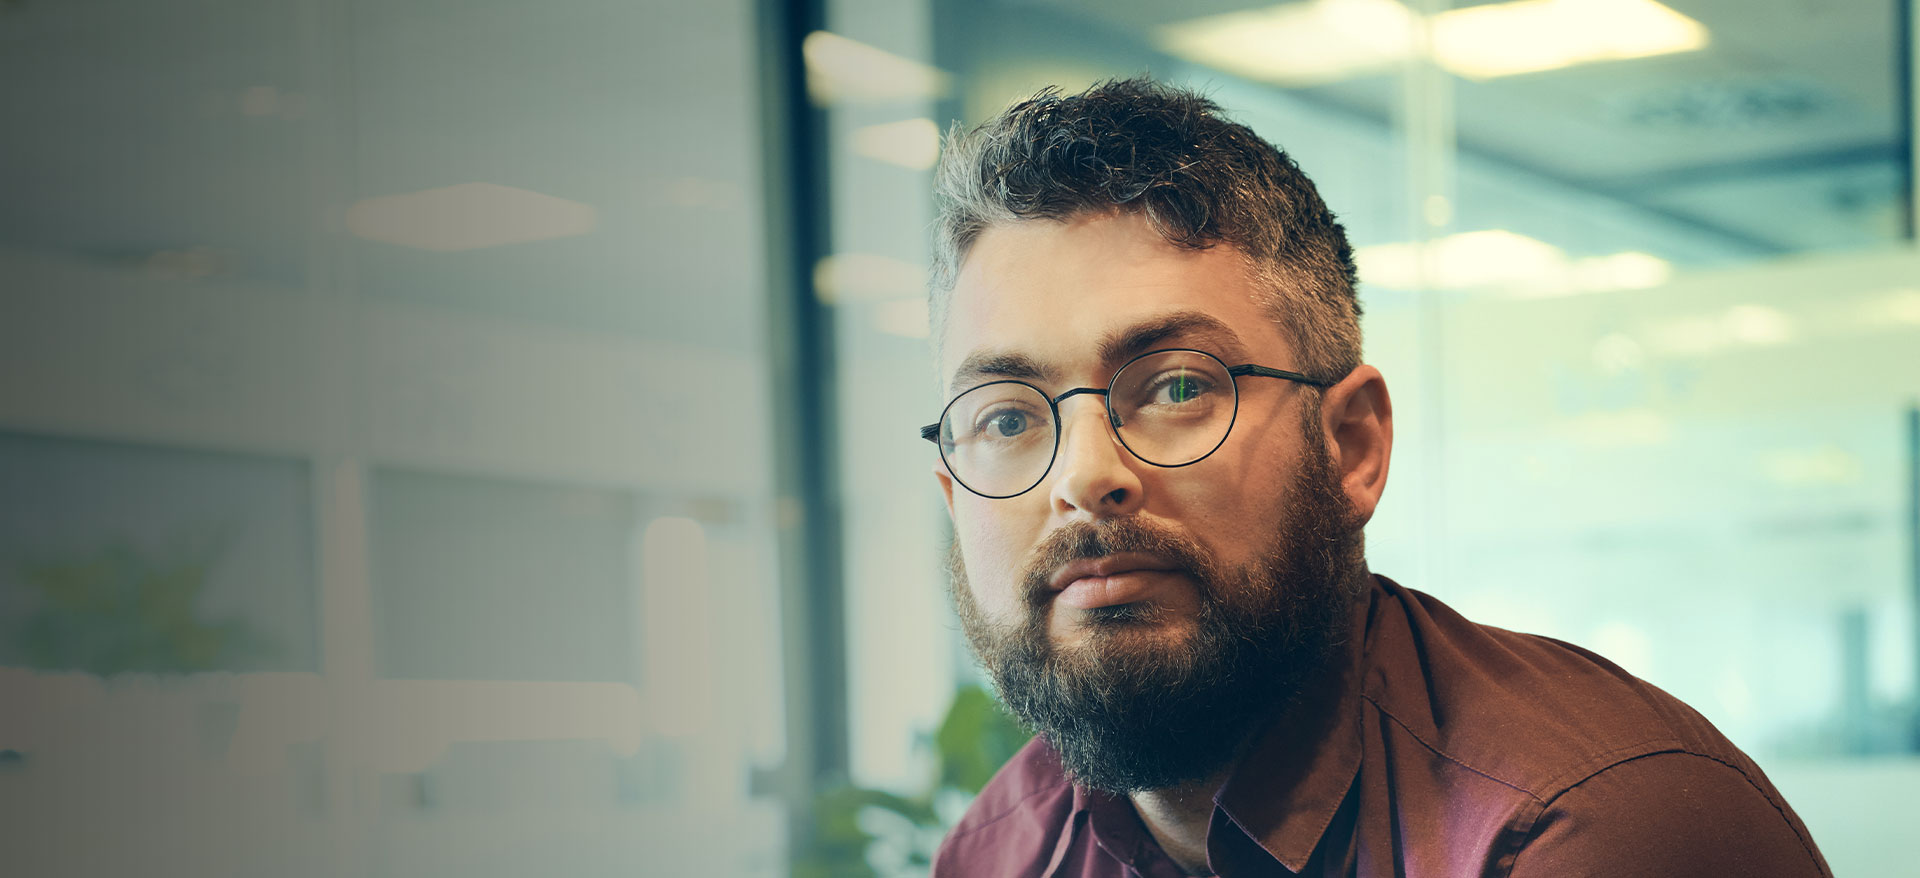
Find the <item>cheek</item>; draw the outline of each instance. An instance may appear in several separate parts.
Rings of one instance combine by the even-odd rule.
[[[1224,447],[1216,456],[1193,467],[1172,471],[1159,487],[1160,504],[1149,503],[1150,511],[1171,521],[1191,539],[1205,547],[1217,562],[1236,567],[1251,562],[1278,525],[1290,491],[1291,460],[1264,447],[1251,454],[1228,454]]]
[[[990,619],[1007,619],[1016,613],[1017,583],[1027,558],[1037,541],[1037,536],[1024,531],[1011,516],[956,502],[955,530],[970,589],[976,606]]]

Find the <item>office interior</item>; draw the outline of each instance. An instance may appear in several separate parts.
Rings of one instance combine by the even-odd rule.
[[[1371,567],[1485,622],[1583,644],[1690,703],[1756,759],[1796,807],[1838,875],[1902,874],[1920,778],[1920,253],[1916,240],[1914,4],[1909,0],[1195,0],[756,0],[512,3],[497,0],[6,0],[0,17],[0,682],[0,801],[9,874],[922,876],[944,830],[1023,733],[999,712],[957,633],[942,568],[950,533],[919,427],[944,403],[930,360],[925,281],[933,167],[944,135],[1038,91],[1142,74],[1198,88],[1298,160],[1346,226],[1358,253],[1367,355],[1394,391],[1399,440],[1387,496],[1366,535]]]

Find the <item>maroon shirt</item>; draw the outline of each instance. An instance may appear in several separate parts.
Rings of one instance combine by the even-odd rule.
[[[1474,624],[1432,598],[1378,577],[1355,609],[1355,631],[1338,672],[1304,700],[1314,721],[1276,726],[1265,733],[1217,794],[1207,845],[1210,868],[1222,878],[1295,875],[1513,876],[1831,876],[1807,830],[1758,767],[1693,709],[1590,652],[1558,641]],[[1082,790],[1064,775],[1056,753],[1038,737],[996,775],[941,846],[934,867],[935,876],[1137,876],[1155,878],[1184,874],[1160,849],[1126,798]]]

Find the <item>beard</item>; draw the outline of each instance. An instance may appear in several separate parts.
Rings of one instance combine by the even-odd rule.
[[[984,618],[975,605],[957,544],[949,549],[952,596],[966,636],[1008,709],[1025,725],[1045,736],[1076,783],[1120,795],[1183,785],[1211,777],[1231,764],[1259,730],[1280,719],[1305,685],[1328,671],[1350,623],[1350,612],[1363,584],[1359,527],[1324,446],[1310,433],[1308,454],[1283,505],[1273,514],[1274,534],[1249,566],[1223,567],[1204,546],[1162,526],[1130,517],[1063,525],[1039,545],[1018,586],[1023,618],[999,625]],[[1066,562],[1124,552],[1146,552],[1172,564],[1197,586],[1199,605],[1188,636],[1172,640],[1150,630],[1167,621],[1164,607],[1124,603],[1087,612],[1082,620],[1087,635],[1077,646],[1061,647],[1050,637],[1051,574]]]

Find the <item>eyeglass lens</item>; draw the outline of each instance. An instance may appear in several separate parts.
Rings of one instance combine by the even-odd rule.
[[[1206,457],[1223,442],[1236,414],[1236,388],[1224,365],[1210,355],[1189,351],[1163,351],[1128,362],[1113,378],[1107,399],[1120,441],[1141,460],[1160,466],[1182,466]],[[1019,382],[1002,381],[979,386],[959,396],[948,407],[940,423],[941,450],[949,470],[967,488],[988,497],[1006,497],[1025,492],[1044,478],[1054,459],[1059,430],[1054,421],[1055,408],[1038,389]]]

